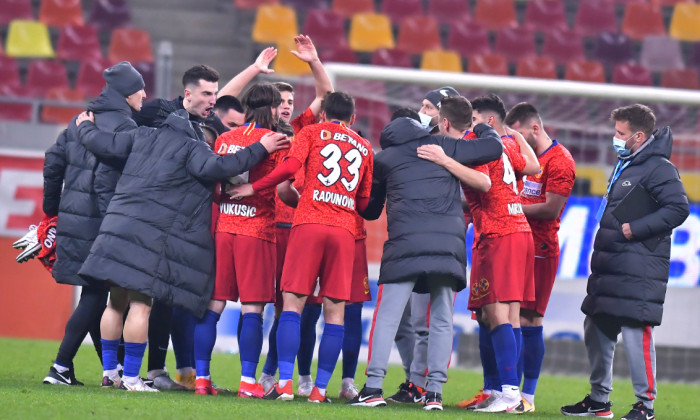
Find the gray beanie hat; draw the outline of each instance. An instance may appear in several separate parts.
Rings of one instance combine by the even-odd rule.
[[[141,74],[127,61],[123,61],[104,70],[103,77],[107,84],[107,85],[121,94],[125,97],[127,97],[145,88],[145,83]]]
[[[432,103],[437,109],[440,109],[440,102],[444,97],[460,96],[459,92],[454,89],[454,87],[446,86],[441,88],[429,91],[426,95],[424,99],[426,99]]]

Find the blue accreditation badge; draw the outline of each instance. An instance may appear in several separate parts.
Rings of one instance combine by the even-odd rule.
[[[600,221],[607,205],[607,195],[606,195],[602,198],[600,206],[597,212],[595,217],[597,222],[600,223]]]

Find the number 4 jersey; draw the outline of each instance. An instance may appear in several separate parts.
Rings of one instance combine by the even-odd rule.
[[[342,123],[325,122],[305,127],[296,136],[287,158],[296,158],[303,165],[305,184],[294,216],[293,225],[310,224],[319,224],[345,228],[354,235],[356,230],[356,199],[370,197],[373,166],[373,151],[368,141]]]

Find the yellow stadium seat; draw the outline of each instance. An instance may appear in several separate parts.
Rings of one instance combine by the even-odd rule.
[[[276,74],[290,76],[297,76],[311,74],[311,69],[307,63],[299,59],[290,52],[292,50],[296,50],[295,43],[291,39],[285,42],[282,42],[277,45],[278,54],[272,64]]]
[[[5,50],[7,55],[11,57],[32,57],[53,58],[55,54],[51,43],[47,26],[43,23],[29,20],[12,20],[9,26]]]
[[[353,16],[351,21],[349,33],[349,45],[352,50],[357,51],[372,52],[381,48],[393,49],[395,45],[392,31],[391,22],[387,15],[376,13],[358,13]]]
[[[275,43],[286,42],[293,39],[298,33],[297,24],[297,18],[295,10],[291,8],[277,4],[262,5],[258,8],[252,34],[253,40],[260,43]]]
[[[463,71],[461,58],[459,54],[453,51],[447,50],[431,50],[423,53],[421,64],[421,69],[426,70],[446,71],[455,72],[461,72]]]
[[[692,3],[677,3],[674,8],[669,30],[670,36],[679,40],[686,41],[700,41],[700,4]]]
[[[587,166],[576,166],[576,177],[588,179],[590,182],[590,194],[596,196],[602,196],[606,194],[608,177],[604,171],[599,168]]]
[[[700,173],[692,172],[681,172],[680,175],[687,195],[690,201],[695,202],[700,202]]]

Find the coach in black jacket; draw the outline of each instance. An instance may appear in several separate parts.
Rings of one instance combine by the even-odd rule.
[[[642,104],[614,109],[611,118],[615,123],[616,136],[612,143],[620,156],[610,181],[607,200],[595,239],[587,290],[581,309],[587,316],[584,325],[586,345],[592,370],[590,379],[591,389],[589,400],[561,408],[564,414],[579,415],[578,409],[585,405],[590,408],[596,404],[609,410],[609,394],[612,390],[612,359],[617,336],[622,333],[634,388],[638,401],[626,418],[653,418],[653,402],[656,395],[656,370],[653,328],[661,323],[670,263],[671,231],[689,216],[688,200],[677,170],[669,160],[672,148],[671,128],[665,127],[654,131],[655,117],[651,110]],[[613,212],[635,186],[641,186],[659,205],[658,210],[629,223],[620,223]],[[651,245],[641,242],[656,237]]]

